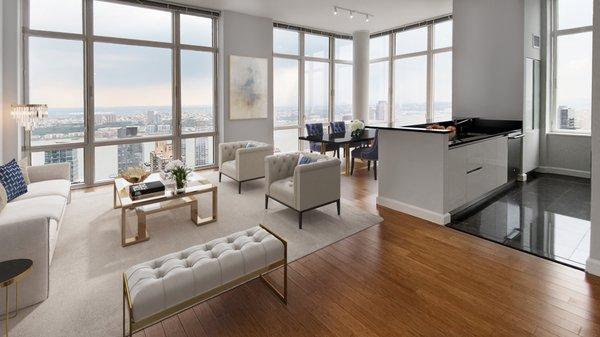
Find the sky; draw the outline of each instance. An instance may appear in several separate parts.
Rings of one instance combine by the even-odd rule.
[[[126,106],[170,106],[172,102],[172,49],[111,44],[96,42],[94,46],[94,85],[95,105],[103,107]],[[44,102],[51,108],[83,108],[84,85],[83,68],[83,41],[31,37],[29,43],[30,102]],[[97,1],[94,4],[94,30],[97,35],[142,39],[164,42],[171,42],[171,14],[167,12]],[[184,50],[181,57],[182,81],[182,105],[211,105],[213,101],[213,57],[211,52]],[[81,33],[81,0],[31,0],[30,28],[75,33]],[[212,42],[212,19],[181,15],[181,39],[183,43],[211,46]]]

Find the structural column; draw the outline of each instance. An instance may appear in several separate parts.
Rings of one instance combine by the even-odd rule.
[[[353,33],[353,119],[368,120],[369,83],[369,31],[361,30]]]
[[[592,95],[592,133],[591,137],[592,149],[591,188],[591,216],[590,255],[587,261],[586,272],[600,276],[600,207],[597,206],[600,204],[600,36],[598,29],[600,26],[600,0],[594,0],[594,24],[595,30],[593,36],[593,72]]]

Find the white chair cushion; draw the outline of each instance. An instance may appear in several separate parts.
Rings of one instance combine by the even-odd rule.
[[[269,189],[271,197],[281,202],[286,204],[288,206],[295,207],[294,192],[294,181],[292,177],[281,179],[276,181],[271,184]]]
[[[238,178],[237,177],[236,160],[231,160],[223,163],[222,162],[221,171],[222,172],[230,177],[234,178]]]
[[[266,267],[284,258],[284,248],[282,242],[260,227],[254,227],[247,230],[175,253],[170,254],[129,268],[126,273],[131,301],[133,317],[136,321],[163,311],[173,306],[258,270]]]
[[[45,196],[52,196],[56,195],[61,196],[67,199],[69,195],[70,189],[70,183],[68,180],[58,179],[48,180],[30,183],[31,184],[27,185],[28,192],[14,199],[13,201],[17,201]]]

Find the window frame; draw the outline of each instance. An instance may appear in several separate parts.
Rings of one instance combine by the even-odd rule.
[[[354,61],[341,60],[336,58],[335,51],[335,39],[347,39],[352,40],[352,37],[340,36],[314,31],[306,32],[300,29],[286,28],[280,26],[275,23],[273,26],[273,31],[276,29],[283,30],[287,29],[298,33],[298,41],[299,51],[298,55],[277,53],[272,50],[272,54],[273,60],[277,58],[282,59],[290,59],[298,61],[298,125],[279,126],[275,125],[275,115],[273,125],[273,132],[285,130],[297,129],[299,137],[305,135],[305,125],[306,121],[305,108],[305,63],[309,61],[328,63],[328,74],[329,78],[328,95],[328,110],[327,121],[322,123],[327,124],[335,120],[336,115],[335,110],[335,64],[347,64],[352,65]],[[329,58],[324,58],[305,56],[305,34],[314,35],[321,35],[328,37]],[[303,142],[297,140],[298,145],[297,150],[303,150]]]
[[[557,124],[557,93],[558,47],[558,41],[559,37],[579,34],[588,32],[592,34],[592,39],[593,41],[594,25],[583,26],[572,28],[558,29],[558,0],[553,0],[551,5],[550,26],[551,26],[549,44],[550,42],[550,70],[551,76],[550,87],[550,110],[548,114],[550,121],[548,130],[550,133],[585,136],[591,136],[591,130],[585,130],[561,129]]]
[[[80,187],[93,186],[109,183],[111,179],[96,180],[95,173],[95,148],[101,146],[131,144],[170,140],[173,145],[173,158],[181,158],[181,142],[189,138],[213,137],[213,164],[195,167],[195,169],[217,167],[216,155],[219,142],[219,127],[218,112],[219,108],[218,85],[219,50],[218,41],[218,14],[203,14],[176,8],[165,8],[141,4],[128,3],[110,0],[82,0],[82,34],[29,29],[29,0],[24,0],[22,6],[22,23],[23,101],[29,103],[29,37],[53,38],[67,40],[81,41],[83,45],[83,92],[84,134],[83,141],[75,143],[31,146],[28,153],[46,151],[84,148],[84,180]],[[171,133],[167,135],[138,137],[96,141],[95,135],[94,72],[94,46],[96,42],[120,45],[154,47],[169,49],[171,53],[171,108],[172,116]],[[214,130],[209,132],[182,133],[181,78],[181,50],[211,52],[213,56],[213,101],[212,108]],[[93,10],[94,1],[113,2],[130,6],[147,8],[171,13],[171,42],[162,42],[114,37],[98,36],[94,34]],[[180,43],[180,24],[179,19],[182,14],[194,16],[206,17],[212,19],[212,47],[184,44]],[[21,128],[27,143],[27,132]]]
[[[451,16],[448,20],[440,21],[433,20],[425,25],[411,26],[407,29],[393,30],[384,35],[388,37],[388,55],[380,58],[370,59],[369,62],[371,64],[384,61],[388,61],[388,105],[387,118],[386,122],[394,122],[396,117],[395,96],[395,61],[401,59],[427,55],[427,76],[426,81],[427,85],[426,108],[426,123],[431,123],[435,121],[435,113],[434,109],[435,95],[435,78],[434,59],[436,54],[447,52],[452,52],[454,46],[439,48],[435,49],[435,33],[434,28],[435,24],[450,21],[454,22]],[[396,34],[415,29],[423,28],[427,26],[427,49],[423,51],[396,55]],[[371,34],[370,39],[380,37],[380,33]]]

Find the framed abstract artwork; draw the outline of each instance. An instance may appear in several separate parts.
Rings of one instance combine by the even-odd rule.
[[[231,120],[250,119],[262,119],[268,117],[268,58],[256,58],[230,55],[229,94],[230,94],[229,115]]]

